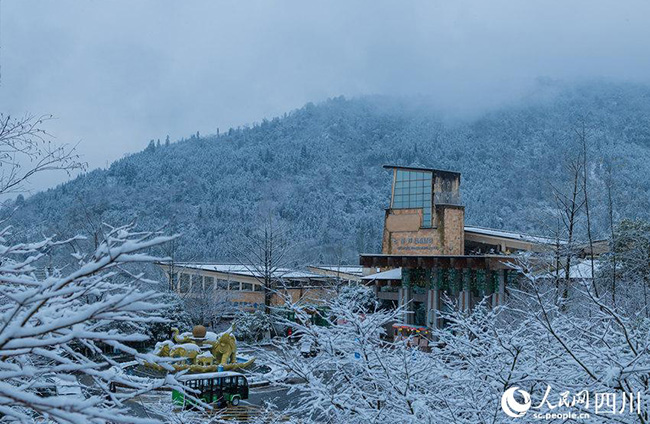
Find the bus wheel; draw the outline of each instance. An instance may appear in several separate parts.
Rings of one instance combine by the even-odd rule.
[[[234,396],[231,400],[231,404],[234,406],[238,406],[240,402],[240,400],[239,396]]]

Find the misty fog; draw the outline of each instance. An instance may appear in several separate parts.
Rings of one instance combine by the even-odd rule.
[[[579,1],[529,2],[500,1],[412,2],[367,1],[353,2],[275,2],[151,1],[78,2],[45,0],[24,2],[15,0],[1,2],[1,65],[0,106],[9,113],[53,114],[58,118],[48,126],[58,142],[75,144],[91,168],[103,167],[127,153],[143,150],[150,139],[181,138],[197,132],[208,134],[283,114],[302,105],[341,95],[348,97],[375,94],[423,97],[449,115],[461,116],[526,98],[540,88],[540,81],[559,80],[565,82],[596,79],[647,83],[650,76],[650,30],[646,20],[650,13],[650,2]],[[63,175],[34,180],[32,190],[47,188],[67,178]]]

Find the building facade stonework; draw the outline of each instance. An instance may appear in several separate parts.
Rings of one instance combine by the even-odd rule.
[[[393,180],[390,206],[386,211],[382,242],[382,254],[417,255],[461,255],[464,251],[464,206],[460,205],[460,173],[421,168],[386,167],[393,170]]]
[[[361,254],[360,263],[370,274],[363,277],[364,281],[374,286],[376,296],[384,307],[400,307],[405,311],[400,322],[394,324],[395,337],[419,334],[423,343],[429,343],[426,335],[431,328],[445,327],[444,314],[453,307],[466,311],[479,301],[486,299],[493,305],[499,305],[505,301],[507,280],[513,276],[512,258],[492,252],[485,254],[467,254],[465,242],[465,210],[460,201],[460,173],[433,169],[395,166],[385,166],[393,172],[390,204],[385,213],[381,255]],[[472,245],[480,249],[482,245]]]

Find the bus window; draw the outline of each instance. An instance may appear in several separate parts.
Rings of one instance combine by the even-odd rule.
[[[197,397],[208,403],[229,403],[233,405],[238,405],[240,400],[248,399],[249,392],[248,383],[246,377],[241,375],[234,374],[220,377],[197,379],[189,379],[181,382],[189,391],[186,394],[176,390],[172,390],[172,401],[177,405],[185,407],[193,405],[196,401],[187,398],[186,395]]]

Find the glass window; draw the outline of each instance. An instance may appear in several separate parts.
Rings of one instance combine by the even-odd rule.
[[[214,290],[214,277],[208,276],[204,276],[203,279],[204,285],[204,289],[207,290],[211,291]]]
[[[238,282],[230,282],[229,286],[229,290],[234,291],[239,291],[240,289],[240,283]]]
[[[242,285],[241,290],[244,291],[252,291],[253,289],[253,284],[251,283],[241,283]]]
[[[423,227],[431,227],[432,197],[432,173],[424,171],[397,170],[392,207],[396,209],[423,209]]]
[[[228,281],[226,280],[218,279],[216,282],[217,290],[228,290]]]
[[[253,287],[254,291],[263,291],[263,286],[260,284],[255,284]]]
[[[180,274],[179,291],[181,293],[186,293],[189,291],[190,283],[190,274],[182,273]]]

